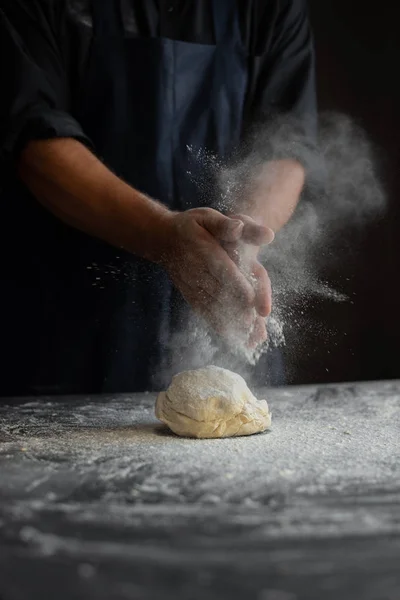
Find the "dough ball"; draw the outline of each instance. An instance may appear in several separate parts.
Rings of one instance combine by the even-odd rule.
[[[257,401],[249,389],[245,381],[240,375],[225,369],[214,366],[209,366],[198,370],[185,371],[174,376],[169,388],[158,395],[155,412],[158,419],[164,423],[177,435],[195,438],[218,438],[236,436],[249,435],[267,430],[271,423],[271,417],[266,400]]]

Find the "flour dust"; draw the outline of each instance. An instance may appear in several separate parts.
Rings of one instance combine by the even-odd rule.
[[[362,128],[345,115],[324,112],[319,119],[317,140],[311,140],[304,132],[304,128],[294,119],[286,116],[274,118],[273,123],[257,125],[230,160],[225,163],[203,150],[190,149],[195,163],[203,167],[209,180],[203,181],[196,174],[196,185],[210,193],[210,171],[214,179],[214,207],[222,212],[236,211],[244,203],[250,204],[255,190],[268,189],[266,163],[284,158],[297,159],[306,169],[306,185],[299,203],[291,220],[276,236],[274,242],[262,250],[260,260],[270,275],[273,287],[273,311],[267,322],[268,342],[254,351],[247,350],[241,339],[235,339],[233,322],[229,345],[211,333],[202,321],[193,315],[182,323],[182,331],[168,340],[170,353],[163,370],[165,381],[180,370],[214,364],[230,369],[236,369],[251,379],[252,369],[264,354],[285,344],[285,330],[300,322],[300,329],[305,337],[310,327],[320,327],[326,337],[330,332],[319,323],[311,323],[308,315],[321,300],[336,302],[354,302],[349,297],[320,278],[321,269],[334,263],[336,259],[330,249],[333,242],[339,239],[348,228],[361,231],[365,225],[381,216],[385,207],[385,195],[377,172],[375,151]],[[295,348],[289,348],[290,360],[294,361],[304,342],[300,337]]]

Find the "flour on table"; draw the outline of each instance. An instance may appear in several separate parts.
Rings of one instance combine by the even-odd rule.
[[[256,399],[241,376],[229,370],[214,366],[209,366],[201,369],[185,371],[174,376],[169,388],[159,394],[156,404],[156,417],[163,422],[177,435],[196,438],[216,438],[249,435],[261,432],[267,429],[271,423],[271,415],[266,401]]]

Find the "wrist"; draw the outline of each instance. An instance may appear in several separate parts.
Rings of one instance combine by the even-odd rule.
[[[108,226],[108,241],[135,255],[155,263],[160,263],[169,245],[171,237],[171,217],[172,213],[166,206],[124,183],[113,181],[114,185],[107,191],[107,200],[104,204],[108,206],[107,220]]]
[[[176,213],[169,210],[161,206],[161,210],[155,211],[155,213],[149,222],[148,231],[148,249],[146,258],[152,262],[163,265],[163,266],[167,263],[172,250],[173,242],[175,236],[174,232],[174,217]]]

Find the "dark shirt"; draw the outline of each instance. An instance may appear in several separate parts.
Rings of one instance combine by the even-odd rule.
[[[91,145],[76,118],[75,106],[88,58],[93,31],[90,0],[0,0],[0,168],[4,169],[27,140],[57,137],[73,137]],[[250,122],[262,115],[274,111],[290,112],[301,117],[316,114],[313,46],[305,0],[238,0],[241,35],[248,55],[248,84],[244,120]],[[125,36],[163,37],[200,44],[214,44],[214,36],[211,0],[120,0]]]
[[[304,0],[236,0],[213,0],[182,0],[169,2],[149,0],[0,0],[0,271],[1,275],[0,326],[3,355],[0,395],[148,390],[154,373],[158,371],[166,332],[180,327],[182,299],[174,292],[163,270],[65,225],[37,202],[17,177],[15,166],[19,152],[28,140],[61,137],[75,137],[94,149],[107,165],[129,182],[171,206],[197,206],[203,201],[211,206],[213,196],[196,183],[187,167],[186,156],[174,139],[177,133],[186,139],[199,136],[199,143],[217,150],[224,158],[254,121],[277,112],[290,112],[302,118],[315,114],[315,99],[312,43]],[[230,89],[228,112],[219,95],[219,81],[215,77],[208,88],[207,73],[200,78],[205,106],[196,104],[196,115],[186,131],[178,131],[181,114],[166,111],[167,133],[159,135],[158,118],[165,113],[152,112],[153,93],[163,95],[166,89],[151,85],[156,73],[146,71],[159,65],[153,60],[141,60],[141,53],[117,54],[118,49],[132,47],[172,47],[176,44],[125,44],[112,32],[109,39],[99,37],[100,44],[91,45],[93,34],[102,30],[93,26],[90,6],[121,7],[121,35],[144,38],[158,36],[196,45],[197,53],[225,59],[219,71],[221,90]],[[237,9],[239,32],[232,21],[226,24],[231,38],[216,36],[221,47],[215,50],[215,30],[225,19],[214,19],[214,9],[229,8],[228,1]],[[181,107],[193,81],[186,60],[183,73],[173,71],[173,85],[182,90]],[[196,119],[203,113],[210,116],[210,128],[199,134]],[[265,135],[257,136],[264,155],[271,138],[268,127]],[[223,117],[230,117],[238,93],[241,101],[226,131]],[[161,175],[152,177],[159,151],[163,154],[159,166],[167,165]],[[146,139],[148,128],[155,130],[150,145],[141,145],[138,139]],[[284,129],[285,152],[296,145]],[[212,182],[212,173],[201,167],[201,175]],[[108,272],[120,264],[116,279]],[[202,53],[197,45],[212,45]],[[143,120],[143,132],[137,125]],[[177,165],[178,175],[170,166]],[[248,60],[243,62],[243,48]]]

